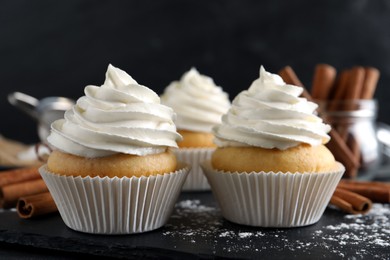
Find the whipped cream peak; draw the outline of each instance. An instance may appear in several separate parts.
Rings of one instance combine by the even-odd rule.
[[[213,91],[213,90],[216,86],[213,79],[210,77],[203,75],[201,75],[195,67],[193,67],[181,77],[181,82],[183,82],[182,86],[194,85],[197,89],[207,91]]]
[[[52,125],[52,131],[47,140],[54,147],[67,153],[87,157],[98,157],[121,153],[139,155],[146,155],[164,152],[167,148],[177,148],[177,142],[183,138],[177,133],[174,121],[176,115],[170,107],[161,104],[158,95],[150,89],[137,83],[129,74],[109,64],[106,74],[106,79],[103,85],[99,87],[90,85],[85,87],[84,91],[85,95],[79,98],[74,106],[64,114],[64,119],[57,120]]]
[[[129,75],[124,71],[120,69],[115,67],[111,64],[109,64],[108,68],[105,74],[106,77],[103,85],[114,87],[118,86],[119,87],[128,86],[126,85],[133,84],[138,85],[138,83]]]
[[[107,99],[111,102],[120,102],[124,103],[131,102],[140,102],[153,103],[160,102],[159,96],[152,90],[145,86],[139,84],[129,75],[124,71],[109,64],[108,68],[105,74],[106,77],[103,85],[99,87],[95,86],[87,86],[85,89],[85,94],[90,98],[95,98],[103,100]]]
[[[262,65],[260,68],[259,75],[260,75],[258,79],[255,80],[249,88],[248,90],[251,91],[253,91],[256,85],[255,83],[267,84],[273,86],[282,86],[286,85],[286,84],[280,76],[276,74],[273,74],[269,72],[268,73]]]
[[[318,105],[300,96],[303,91],[302,87],[286,84],[279,75],[274,74],[267,72],[261,65],[259,78],[254,81],[248,89],[241,92],[235,97],[229,110],[222,118],[222,123],[213,128],[213,132],[216,137],[215,141],[218,146],[254,146],[269,149],[276,148],[282,150],[304,143],[311,145],[318,145],[326,143],[331,139],[327,133],[330,131],[330,126],[324,123],[316,114],[316,110]]]
[[[168,85],[161,96],[161,102],[166,105],[173,108],[177,115],[175,122],[178,129],[200,132],[211,132],[213,126],[218,125],[221,121],[221,116],[230,108],[231,104],[227,93],[223,91],[221,87],[216,85],[215,84],[213,79],[207,76],[200,74],[193,66],[190,70],[183,74],[179,81],[173,81]]]

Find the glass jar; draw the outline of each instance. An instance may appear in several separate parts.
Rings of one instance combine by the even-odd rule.
[[[364,180],[370,180],[374,179],[379,167],[381,163],[382,153],[381,143],[378,142],[376,124],[378,108],[378,104],[376,100],[334,100],[330,101],[322,101],[316,102],[320,105],[318,111],[321,117],[337,131],[360,163],[360,166],[356,175],[347,172],[343,177]]]

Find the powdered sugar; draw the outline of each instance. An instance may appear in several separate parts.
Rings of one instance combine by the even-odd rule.
[[[334,257],[343,258],[360,259],[368,257],[381,259],[390,257],[390,209],[389,205],[374,204],[372,210],[367,215],[344,215],[333,209],[328,209],[324,216],[317,224],[306,227],[285,229],[271,229],[250,227],[234,224],[222,218],[221,213],[218,207],[202,205],[201,200],[183,200],[177,203],[176,208],[169,223],[163,228],[163,236],[183,243],[182,247],[188,243],[196,247],[199,253],[211,253],[217,256],[241,256],[246,252],[254,256],[267,254],[276,255],[281,252],[291,255],[303,254],[316,257],[323,253],[320,257],[330,258]]]
[[[360,245],[367,245],[383,247],[390,247],[390,236],[389,238],[390,230],[390,209],[388,205],[374,204],[372,209],[367,215],[346,215],[344,218],[345,222],[334,225],[328,225],[324,227],[327,231],[327,234],[317,233],[324,241],[329,240],[338,242],[341,245],[351,244]]]

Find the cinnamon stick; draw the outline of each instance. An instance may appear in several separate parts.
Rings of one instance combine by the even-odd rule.
[[[336,75],[336,70],[334,67],[327,64],[317,64],[315,68],[315,70],[312,84],[311,93],[312,98],[318,100],[326,100],[328,99],[335,81]]]
[[[356,161],[360,162],[361,156],[360,144],[353,134],[346,131],[347,135],[346,139],[347,141],[347,145],[350,149]],[[345,177],[353,179],[357,177],[358,172],[358,168],[355,168],[355,169],[348,171],[345,173]]]
[[[349,76],[349,70],[342,70],[337,77],[334,88],[333,88],[331,93],[329,97],[329,100],[339,100],[344,98],[346,91],[347,93],[347,88]]]
[[[349,191],[338,187],[335,191],[331,198],[330,203],[345,212],[353,214],[364,214],[368,212],[372,207],[372,201],[369,199],[354,192]]]
[[[41,178],[41,176],[38,171],[39,167],[35,166],[37,167],[29,167],[13,169],[0,172],[0,187],[7,185],[25,181],[37,179]]]
[[[359,161],[357,161],[350,149],[336,131],[332,128],[329,134],[331,138],[329,142],[326,145],[333,154],[337,160],[341,162],[346,168],[346,172],[350,172],[355,171],[359,166]],[[279,74],[286,83],[291,84],[298,86],[304,87],[302,83],[298,78],[293,70],[289,65],[285,67],[279,71]],[[305,96],[308,100],[312,101],[310,94],[304,90]]]
[[[338,187],[357,193],[372,200],[373,202],[384,203],[390,203],[390,183],[370,181],[343,180],[341,180],[338,185]]]
[[[26,196],[48,191],[47,187],[43,179],[32,180],[18,183],[14,184],[11,184],[0,187],[0,208],[10,208],[15,207],[17,202],[20,197]]]
[[[351,150],[347,145],[340,135],[339,135],[337,131],[332,128],[332,129],[329,133],[331,139],[326,145],[328,148],[333,154],[336,160],[340,161],[345,167],[346,168],[345,177],[352,176],[356,175],[356,173],[360,165],[360,163],[355,156]]]
[[[340,85],[337,87],[339,91],[335,93],[334,100],[328,110],[334,111],[338,110],[345,111],[351,111],[355,109],[352,100],[359,100],[362,94],[365,77],[365,69],[360,66],[356,66],[344,73],[341,77],[345,77],[340,79]],[[343,102],[339,103],[338,100],[345,100],[347,101],[342,107]]]
[[[348,82],[348,90],[345,94],[345,99],[348,100],[355,100],[360,99],[362,93],[364,80],[365,76],[365,71],[363,67],[359,66],[354,66],[351,70]]]
[[[328,104],[327,110],[332,111],[336,111],[340,109],[340,100],[343,100],[347,94],[349,88],[348,86],[350,75],[350,70],[345,70],[341,71],[338,77],[332,92],[329,97],[329,106]]]
[[[370,181],[352,180],[348,180],[342,179],[339,184],[350,184],[366,186],[376,186],[390,188],[390,182],[374,181]]]
[[[16,208],[18,215],[22,218],[27,219],[52,213],[57,212],[58,210],[54,201],[50,193],[51,192],[45,192],[39,193],[34,195],[24,196],[18,199]]]
[[[372,67],[369,67],[365,68],[365,77],[364,81],[360,98],[363,99],[371,99],[375,96],[374,95],[377,85],[380,75],[380,73],[378,69]]]

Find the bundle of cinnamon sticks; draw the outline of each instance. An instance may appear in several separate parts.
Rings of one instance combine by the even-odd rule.
[[[349,69],[342,70],[337,74],[336,70],[333,66],[326,64],[317,64],[315,68],[313,80],[311,88],[311,95],[314,100],[321,102],[326,101],[327,105],[326,110],[331,111],[346,111],[355,109],[353,102],[359,100],[369,100],[373,99],[380,75],[379,69],[372,67],[355,66]],[[359,144],[353,135],[348,132],[345,124],[340,125],[334,124],[332,126],[338,133],[341,138],[349,148],[351,158],[347,159],[345,178],[355,178],[357,174],[360,165],[361,153]],[[345,158],[339,158],[334,143],[330,142],[328,148],[335,153],[335,157],[344,163]]]
[[[338,76],[336,70],[333,66],[326,64],[316,64],[311,90],[311,95],[314,100],[345,100],[368,99],[372,99],[374,95],[380,75],[379,69],[372,67],[355,66],[349,69],[343,69]]]
[[[330,201],[330,204],[335,206],[345,212],[353,214],[363,214],[368,212],[371,208],[373,203],[390,203],[390,182],[361,181],[351,180],[346,179],[342,179],[339,183]]]
[[[55,212],[57,212],[57,208],[48,190],[46,185],[38,172],[39,166],[33,166],[31,167],[24,167],[0,172],[0,208],[16,208],[18,215],[22,218],[31,218]]]

